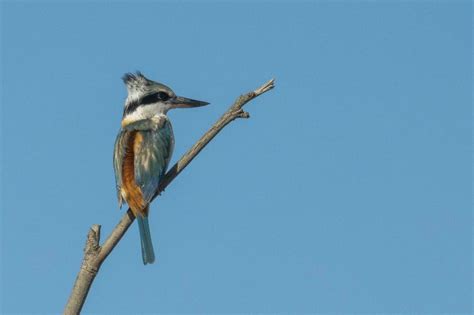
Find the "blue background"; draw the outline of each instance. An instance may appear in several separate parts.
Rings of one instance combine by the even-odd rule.
[[[247,105],[250,120],[238,120],[226,128],[153,204],[150,220],[158,262],[150,266],[142,266],[137,228],[135,224],[105,262],[91,290],[83,313],[278,312],[282,313],[331,312],[471,313],[472,309],[472,205],[471,174],[472,5],[470,1],[331,2],[131,2],[40,3],[1,2],[2,148],[2,313],[61,313],[80,265],[86,233],[93,223],[101,223],[106,237],[124,212],[117,209],[112,161],[113,143],[119,127],[126,91],[120,78],[124,72],[140,70],[151,78],[171,86],[177,94],[211,102],[210,107],[170,112],[177,142],[173,162],[181,156],[239,95],[275,76],[277,88]]]

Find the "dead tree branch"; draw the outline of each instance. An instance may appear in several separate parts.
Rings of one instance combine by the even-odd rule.
[[[130,209],[128,209],[112,232],[101,246],[100,243],[100,230],[101,226],[96,224],[91,227],[88,234],[82,264],[76,279],[68,301],[63,314],[79,314],[87,297],[90,288],[102,264],[126,232],[133,222],[135,218]],[[224,127],[237,118],[250,118],[249,114],[242,109],[245,104],[262,94],[274,88],[274,80],[272,79],[264,84],[256,90],[240,96],[234,103],[221,117],[165,175],[160,185],[153,198],[157,197],[181,172],[199,153]]]

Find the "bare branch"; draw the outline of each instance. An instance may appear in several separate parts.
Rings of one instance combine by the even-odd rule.
[[[99,245],[100,237],[100,225],[95,224],[90,229],[87,236],[86,244],[84,250],[84,256],[81,268],[78,274],[73,288],[65,309],[64,314],[79,314],[81,310],[86,298],[91,285],[101,265],[96,263],[96,258],[100,249]]]
[[[93,225],[89,231],[85,248],[84,253],[83,261],[70,296],[63,314],[79,314],[81,310],[93,281],[104,261],[118,243],[133,222],[135,217],[129,208],[112,232],[100,247],[100,225]],[[234,103],[220,118],[166,174],[161,181],[159,187],[152,200],[156,198],[186,167],[199,153],[224,127],[237,118],[248,118],[251,116],[241,109],[245,104],[262,94],[274,88],[274,78],[255,90],[240,96]]]

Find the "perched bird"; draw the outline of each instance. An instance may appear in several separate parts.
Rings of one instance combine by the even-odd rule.
[[[174,138],[171,123],[167,115],[168,110],[175,108],[187,108],[203,106],[209,103],[178,96],[168,87],[160,83],[148,79],[139,72],[135,74],[127,73],[123,77],[128,93],[125,103],[121,127],[115,143],[113,158],[119,206],[125,201],[128,205],[137,219],[140,233],[143,264],[153,263],[155,258],[148,221],[149,205],[168,166],[174,147]]]

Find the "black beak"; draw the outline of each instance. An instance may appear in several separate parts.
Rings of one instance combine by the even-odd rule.
[[[177,96],[176,97],[170,100],[170,101],[174,108],[186,108],[199,107],[204,106],[210,104],[207,102],[205,102],[188,98]]]

